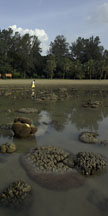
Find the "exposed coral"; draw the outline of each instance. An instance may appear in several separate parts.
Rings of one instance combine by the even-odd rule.
[[[15,182],[14,182],[7,187],[4,191],[0,193],[0,205],[5,206],[13,207],[14,208],[18,208],[25,204],[26,204],[25,201],[28,202],[31,190],[31,186],[23,181],[17,181]]]
[[[97,135],[98,137],[98,134],[94,132],[83,132],[81,133],[79,138],[81,139],[79,140],[85,143],[89,143],[94,144],[98,142]]]
[[[92,175],[98,172],[98,171],[102,171],[106,166],[106,163],[103,157],[101,157],[101,155],[95,153],[89,152],[79,152],[76,156],[74,160],[74,166],[84,175]]]

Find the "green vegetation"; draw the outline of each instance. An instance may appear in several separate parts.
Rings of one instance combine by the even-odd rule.
[[[49,50],[46,56],[42,56],[41,53],[42,51],[40,47],[41,42],[39,41],[38,37],[27,34],[21,36],[17,31],[14,35],[11,27],[7,30],[3,29],[2,32],[0,29],[0,73],[3,79],[6,73],[12,73],[13,78],[47,78],[51,79],[55,78],[66,79],[108,79],[108,50],[105,50],[103,46],[100,45],[100,40],[98,36],[94,37],[87,38],[87,39],[79,37],[76,41],[69,44],[66,39],[63,35],[58,35],[53,42],[50,43]]]

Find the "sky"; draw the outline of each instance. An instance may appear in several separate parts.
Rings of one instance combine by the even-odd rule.
[[[101,43],[105,49],[108,49],[108,0],[0,0],[0,29],[7,29],[10,27],[14,30],[12,32],[19,31],[21,35],[27,33],[38,36],[38,37],[41,42],[41,46],[43,51],[42,54],[46,56],[50,43],[54,41],[57,35],[63,35],[69,43],[75,42],[78,37],[88,38],[92,36],[99,36]]]

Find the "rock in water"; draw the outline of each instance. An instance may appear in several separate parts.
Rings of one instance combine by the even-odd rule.
[[[22,118],[24,117],[20,118],[15,118],[14,122],[12,126],[12,130],[13,130],[15,136],[21,138],[25,138],[30,136],[34,134],[36,134],[34,133],[38,130],[37,129],[34,125],[30,124],[32,123],[30,119],[26,118]]]
[[[108,140],[103,140],[99,143],[105,146],[108,146]]]
[[[13,124],[12,129],[16,137],[21,137],[19,138],[24,137],[22,138],[30,136],[31,129],[30,125],[26,123],[17,122]]]
[[[105,158],[103,158],[98,154],[90,152],[79,152],[76,156],[74,160],[74,165],[77,169],[78,170],[82,173],[80,174],[87,175],[92,175],[102,170],[106,167],[106,163],[104,159]]]
[[[87,101],[84,105],[83,103],[83,107],[88,108],[97,108],[102,105],[102,102],[100,101],[92,101],[91,100]]]
[[[0,152],[3,153],[12,153],[16,151],[16,145],[13,143],[5,143],[7,144],[2,144],[0,147]]]
[[[38,110],[35,108],[22,108],[18,110],[17,111],[17,112],[22,113],[27,113],[25,114],[32,113],[38,113]]]
[[[81,133],[79,138],[81,139],[79,140],[85,143],[87,143],[94,144],[98,142],[97,135],[98,137],[98,134],[94,132],[83,132]]]
[[[25,154],[21,159],[21,161],[27,172],[29,176],[35,180],[40,185],[49,189],[56,190],[66,190],[72,188],[81,186],[84,182],[84,178],[74,169],[73,168],[73,155],[71,158],[70,153],[69,153],[60,148],[59,148],[52,146],[38,146],[30,152]]]
[[[30,124],[29,125],[33,124],[32,123],[32,122],[29,118],[21,117],[17,117],[14,119],[14,123],[18,122]]]
[[[31,186],[23,181],[17,181],[15,182],[14,182],[7,187],[4,191],[0,193],[0,205],[6,207],[19,208],[23,206],[24,204],[25,206],[27,201],[27,204],[30,199],[31,191]]]

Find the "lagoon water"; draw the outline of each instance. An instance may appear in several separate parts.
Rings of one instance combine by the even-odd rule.
[[[99,153],[108,161],[108,145],[101,144],[101,140],[108,140],[108,91],[107,86],[103,87],[92,86],[91,89],[78,87],[78,91],[77,94],[73,95],[71,99],[66,99],[62,101],[45,101],[39,102],[24,94],[24,89],[18,89],[11,94],[9,90],[5,89],[1,89],[0,104],[0,145],[9,141],[14,142],[17,148],[16,152],[12,154],[0,154],[0,191],[6,188],[11,182],[18,180],[24,180],[32,186],[32,204],[23,209],[18,210],[0,207],[0,215],[5,216],[52,216],[79,216],[77,215],[84,216],[108,216],[108,169],[97,175],[88,177],[84,177],[84,182],[82,185],[78,184],[74,186],[64,190],[48,189],[43,182],[43,186],[30,177],[22,165],[20,159],[21,156],[30,149],[35,146],[50,145],[60,147],[69,151],[75,154],[81,151],[87,151]],[[14,118],[19,116],[24,116],[32,119],[34,125],[38,126],[38,130],[34,137],[25,139],[14,138],[10,130],[3,129],[3,125],[13,122]],[[79,139],[79,134],[84,131],[90,131],[97,132],[99,141],[97,144],[88,144],[82,143]],[[88,99],[102,101],[102,105],[96,109],[90,108],[85,108],[82,106]],[[16,111],[21,108],[38,108],[38,113],[29,113],[23,114]],[[28,93],[30,95],[29,90]]]

